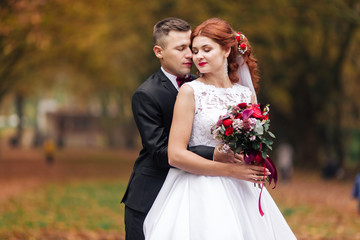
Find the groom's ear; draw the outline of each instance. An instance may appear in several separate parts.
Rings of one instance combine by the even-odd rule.
[[[156,44],[153,48],[153,50],[157,58],[161,59],[163,58],[162,53],[163,50],[161,46],[157,45]]]

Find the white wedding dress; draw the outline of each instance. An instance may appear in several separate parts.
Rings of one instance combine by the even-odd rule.
[[[165,182],[144,222],[144,232],[146,240],[259,240],[270,240],[274,239],[281,240],[287,240],[296,239],[268,191],[264,187],[261,198],[261,205],[265,216],[260,216],[258,205],[260,189],[249,182],[226,177],[214,177],[191,174],[174,168],[169,171]],[[224,115],[227,111],[227,106],[237,104],[241,102],[251,102],[251,91],[242,85],[236,84],[231,88],[218,88],[196,80],[188,83],[194,90],[195,106],[195,112],[192,132],[189,144],[190,146],[199,145],[215,146],[220,144],[212,136],[210,132],[211,126],[216,123],[220,115]]]

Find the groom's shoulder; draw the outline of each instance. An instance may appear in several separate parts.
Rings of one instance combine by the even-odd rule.
[[[152,74],[139,86],[137,90],[144,90],[158,87],[163,79],[167,77],[165,76],[160,70]]]
[[[139,94],[144,94],[151,95],[156,94],[161,88],[162,90],[162,83],[161,83],[164,79],[165,78],[166,80],[166,76],[160,70],[152,74],[135,90],[134,95]]]

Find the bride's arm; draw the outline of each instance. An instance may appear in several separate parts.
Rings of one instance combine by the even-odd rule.
[[[168,150],[169,163],[173,166],[194,174],[213,176],[227,176],[250,181],[256,182],[252,179],[261,180],[264,173],[263,167],[254,166],[252,165],[238,164],[224,163],[213,161],[209,161],[194,153],[188,150],[187,147],[191,134],[195,108],[195,103],[193,90],[189,85],[184,85],[180,90],[175,105],[173,119],[170,132]]]
[[[256,103],[255,96],[254,94],[251,94],[251,103],[254,104]]]

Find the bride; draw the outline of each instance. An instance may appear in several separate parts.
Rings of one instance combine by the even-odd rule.
[[[256,61],[252,56],[252,50],[246,38],[238,42],[235,33],[228,23],[220,19],[212,18],[195,28],[191,36],[193,56],[193,61],[200,73],[201,77],[181,87],[175,106],[168,147],[169,163],[176,168],[170,169],[165,182],[159,194],[145,220],[144,227],[145,238],[151,240],[198,240],[241,239],[247,240],[262,239],[274,239],[285,240],[296,239],[268,191],[264,188],[261,199],[261,204],[265,215],[261,216],[258,209],[258,204],[260,189],[254,186],[253,182],[260,182],[262,178],[261,174],[248,168],[243,168],[242,164],[233,164],[229,169],[229,164],[206,160],[199,156],[187,150],[187,146],[200,145],[215,146],[219,144],[211,135],[210,130],[212,125],[216,123],[219,116],[225,114],[229,105],[235,105],[242,102],[256,102],[255,93],[251,79],[258,79]],[[240,168],[244,169],[242,174],[234,170]],[[240,43],[247,44],[240,47]]]

